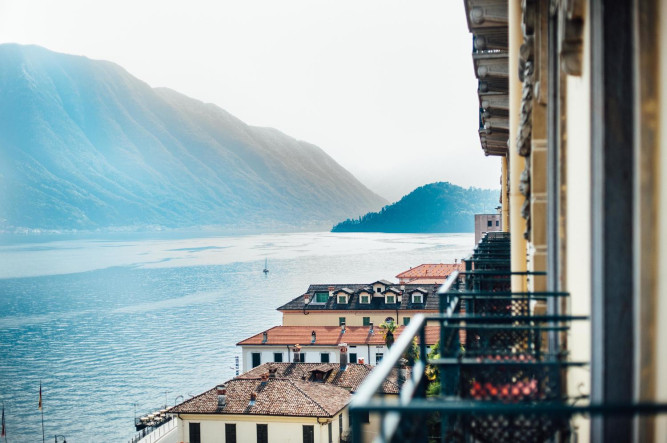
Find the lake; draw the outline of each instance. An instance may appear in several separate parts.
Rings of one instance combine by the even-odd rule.
[[[68,442],[125,442],[134,435],[134,417],[188,398],[235,376],[235,357],[241,354],[234,344],[282,321],[275,308],[304,293],[310,283],[362,283],[385,279],[395,281],[396,274],[422,263],[452,262],[469,254],[473,249],[474,234],[410,234],[294,233],[196,238],[114,238],[41,240],[38,236],[0,243],[0,398],[5,408],[7,443],[42,441],[41,414],[38,408],[39,385],[41,380],[45,435],[50,442],[55,434],[65,435]],[[270,270],[267,276],[261,273],[266,259]]]

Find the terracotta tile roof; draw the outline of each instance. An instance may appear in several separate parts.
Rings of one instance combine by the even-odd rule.
[[[360,303],[360,293],[365,291],[369,294],[373,295],[371,284],[312,284],[304,294],[279,307],[278,311],[293,311],[298,310],[317,311],[336,310],[347,311],[360,310],[367,311],[390,310],[438,311],[438,300],[437,291],[441,285],[434,281],[430,280],[424,283],[416,284],[391,284],[386,286],[385,293],[388,291],[395,295],[395,303],[385,303],[385,296],[374,296],[370,297],[370,303]],[[350,291],[347,303],[338,303],[337,296],[328,297],[325,303],[317,303],[315,299],[315,292],[327,292],[331,286],[333,293],[344,288]],[[410,297],[404,295],[415,288],[421,288],[427,291],[423,303],[413,304]],[[404,292],[399,303],[398,299],[400,290]],[[306,306],[305,301],[306,294],[310,301]]]
[[[443,279],[445,278],[455,271],[465,271],[465,263],[459,262],[460,263],[448,264],[423,264],[399,274],[395,277],[407,283],[413,283],[413,280],[418,279]]]
[[[276,369],[276,378],[286,378],[294,380],[307,381],[311,380],[311,372],[314,370],[325,372],[332,371],[324,381],[324,384],[328,384],[342,388],[354,393],[374,368],[375,367],[367,364],[348,364],[345,371],[340,371],[340,364],[334,363],[265,363],[241,375],[236,378],[258,378],[263,374],[268,372],[270,368]],[[395,368],[383,383],[382,388],[382,392],[386,394],[398,394],[397,372]],[[320,385],[323,383],[310,382]]]
[[[236,378],[226,382],[226,402],[224,406],[219,406],[216,387],[171,408],[168,413],[217,414],[268,415],[308,417],[333,417],[346,406],[352,396],[348,390],[334,385],[278,377],[269,380],[264,383],[258,378]],[[254,391],[256,398],[254,405],[250,405],[251,395]]]
[[[379,345],[385,343],[383,332],[378,325],[373,325],[374,333],[370,334],[370,326],[347,326],[343,334],[342,327],[334,326],[275,326],[252,336],[238,343],[237,346],[252,345],[278,345],[282,346],[300,344],[302,348],[310,346],[334,346],[344,343],[351,345]],[[426,326],[426,337],[427,345],[433,345],[438,339],[438,326]],[[406,326],[399,326],[394,333],[395,338],[398,338]],[[316,341],[312,344],[312,332],[316,333]],[[265,331],[267,340],[263,341]]]

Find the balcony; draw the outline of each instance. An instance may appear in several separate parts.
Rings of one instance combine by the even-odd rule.
[[[509,238],[507,233],[487,233],[466,264],[466,271],[452,274],[439,291],[440,311],[438,315],[416,316],[381,363],[361,387],[350,405],[353,442],[365,441],[361,426],[363,416],[379,416],[379,435],[375,441],[385,442],[412,441],[499,442],[572,441],[576,439],[572,426],[572,417],[580,415],[635,415],[667,412],[667,405],[651,404],[611,405],[592,405],[586,396],[569,396],[565,384],[567,371],[572,368],[586,368],[589,362],[572,360],[562,342],[572,323],[589,321],[586,316],[544,315],[549,301],[566,299],[570,295],[564,292],[542,291],[511,292],[509,279],[520,274],[534,279],[545,278],[545,272],[513,272],[509,270]],[[414,336],[418,338],[420,359],[415,360],[411,376],[401,385],[400,402],[390,402],[378,393],[382,382],[393,368],[406,364],[402,356],[411,345]],[[425,324],[437,322],[440,326],[440,343],[429,351],[425,344]]]

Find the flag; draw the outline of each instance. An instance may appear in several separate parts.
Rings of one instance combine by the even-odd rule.
[[[2,427],[0,435],[1,437],[5,437],[6,436],[5,417],[4,405],[3,404],[2,414],[2,418],[1,425]]]
[[[41,383],[40,381],[39,396],[39,401],[38,406],[39,410],[42,410],[42,388]]]

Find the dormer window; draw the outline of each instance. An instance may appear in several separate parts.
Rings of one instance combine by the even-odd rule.
[[[329,297],[329,293],[327,292],[315,292],[314,298],[314,302],[317,303],[325,303],[327,302]]]
[[[347,295],[343,294],[339,294],[338,297],[338,304],[347,304]]]
[[[412,298],[412,303],[415,303],[419,304],[423,303],[423,295],[420,293],[413,293]]]
[[[394,304],[395,302],[395,295],[391,294],[387,294],[385,297],[385,303],[390,304]]]
[[[369,294],[365,293],[362,293],[360,296],[360,303],[363,304],[369,304],[370,302],[370,298]]]

